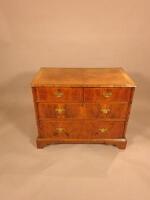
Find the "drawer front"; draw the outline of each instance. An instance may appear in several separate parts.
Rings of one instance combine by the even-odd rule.
[[[65,102],[82,102],[83,100],[83,89],[81,88],[67,88],[45,87],[39,87],[37,88],[36,89],[36,100],[39,101],[58,102],[56,103]]]
[[[111,103],[103,104],[105,103],[101,104],[103,103],[97,104],[99,103],[95,104],[90,103],[92,104],[85,104],[86,115],[86,119],[87,118],[91,119],[89,118],[110,119],[125,119],[127,117],[128,105],[127,103]]]
[[[102,139],[120,138],[123,136],[124,128],[124,122],[106,122],[89,120],[81,121],[55,121],[45,120],[41,120],[39,126],[40,129],[39,134],[40,134],[39,137],[41,138],[45,138],[60,139],[64,140],[63,139],[89,139],[104,138]]]
[[[45,119],[45,118],[61,120],[64,119],[95,119],[93,118],[100,119],[122,119],[122,120],[126,118],[128,109],[128,104],[126,103],[118,103],[96,104],[90,103],[86,104],[72,103],[65,104],[61,103],[57,104],[47,103],[40,103],[42,102],[38,103],[38,108],[39,118],[41,119]]]
[[[38,103],[38,107],[39,117],[40,119],[44,118],[57,119],[78,119],[83,118],[83,104],[76,103],[71,104],[67,104],[59,103],[61,104],[44,103]]]
[[[131,88],[84,88],[84,101],[87,102],[104,102],[115,101],[119,101],[128,102],[130,100]]]
[[[87,133],[90,133],[91,137],[91,139],[97,138],[108,139],[120,138],[123,137],[124,131],[124,122],[114,122],[100,121],[96,120],[98,121],[89,121],[85,122],[85,128]]]

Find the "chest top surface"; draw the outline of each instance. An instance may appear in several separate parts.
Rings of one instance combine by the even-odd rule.
[[[59,87],[135,87],[135,83],[134,82],[123,68],[118,67],[116,68],[56,68],[48,67],[46,68],[41,68],[36,74],[31,84],[32,87],[44,87],[49,86],[54,87],[58,86]]]

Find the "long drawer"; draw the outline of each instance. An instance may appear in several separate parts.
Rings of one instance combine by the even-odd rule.
[[[97,120],[85,120],[79,121],[81,120],[69,121],[71,120],[66,121],[62,121],[44,120],[40,120],[39,125],[39,137],[42,138],[51,138],[55,140],[60,139],[68,138],[69,139],[82,139],[87,138],[85,139],[98,138],[120,138],[123,136],[124,130],[124,122],[104,122]]]
[[[103,119],[116,119],[125,120],[127,115],[128,108],[128,104],[126,103],[106,103],[108,104],[100,103],[95,104],[93,103],[84,103],[86,104],[80,103],[67,103],[69,104],[61,103],[38,103],[38,106],[39,118],[42,119],[48,118],[53,119],[78,119]]]

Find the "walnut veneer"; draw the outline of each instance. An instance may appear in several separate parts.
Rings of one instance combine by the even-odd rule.
[[[98,143],[115,145],[122,150],[126,147],[127,141],[125,137],[125,134],[134,92],[135,84],[126,72],[121,68],[41,68],[39,72],[35,76],[32,82],[32,89],[37,122],[38,129],[37,146],[40,149],[48,144],[57,143]]]

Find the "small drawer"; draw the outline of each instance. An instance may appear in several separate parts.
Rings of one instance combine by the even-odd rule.
[[[80,139],[84,137],[84,126],[83,128],[82,122],[78,121],[60,121],[44,120],[40,120],[39,127],[39,136],[40,138],[44,138],[59,139],[76,139]]]
[[[100,103],[98,104],[90,103],[86,104],[88,103],[85,104],[86,112],[86,118],[90,118],[107,119],[114,119],[125,120],[127,116],[128,106],[128,104],[126,103],[108,103],[104,104]]]
[[[65,88],[49,87],[37,87],[36,90],[36,100],[40,102],[44,101],[60,103],[63,102],[82,102],[83,100],[83,89],[81,88]]]
[[[124,122],[109,122],[105,121],[103,122],[101,121],[98,120],[94,121],[86,121],[84,125],[85,125],[85,128],[86,132],[91,134],[91,139],[98,138],[108,139],[121,138],[123,137],[125,124]]]
[[[83,108],[83,104],[75,103],[67,103],[69,104],[58,103],[60,104],[56,103],[57,104],[51,103],[40,103],[42,102],[38,103],[38,108],[39,118],[42,119],[50,118],[51,119],[59,119],[57,120],[64,119],[78,119],[82,118]]]
[[[84,101],[87,102],[104,102],[115,101],[119,101],[128,102],[130,100],[131,88],[113,88],[109,87],[111,88],[84,88]]]

